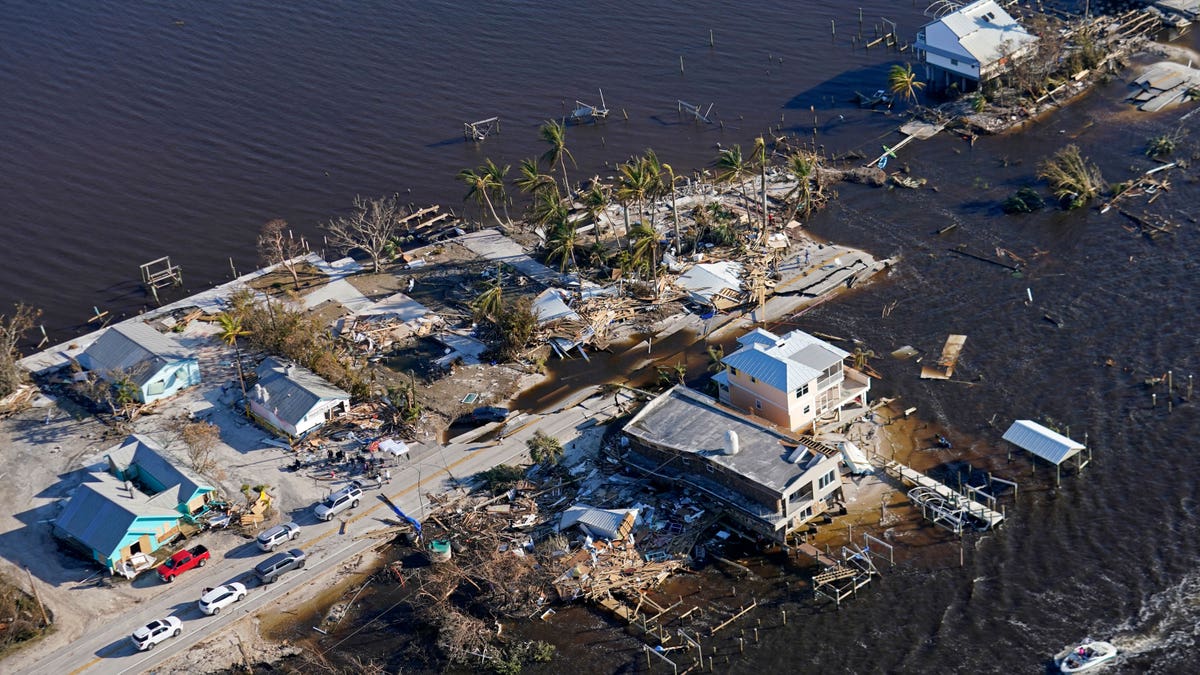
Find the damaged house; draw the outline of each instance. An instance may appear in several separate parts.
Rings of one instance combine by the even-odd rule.
[[[925,65],[925,78],[935,90],[942,90],[954,86],[963,91],[973,91],[982,83],[998,77],[1008,70],[1014,61],[1026,57],[1034,52],[1038,38],[1024,28],[994,0],[978,0],[956,8],[919,29],[914,47]]]
[[[843,364],[849,353],[803,331],[795,330],[781,337],[763,329],[755,329],[738,339],[739,349],[723,358],[721,362],[725,369],[712,378],[717,383],[720,402],[792,431],[812,430],[817,423],[839,423],[849,421],[858,412],[864,411],[871,378]]]
[[[337,414],[348,409],[351,396],[314,373],[308,369],[273,358],[267,358],[256,369],[258,381],[248,395],[250,412],[264,425],[291,438],[298,438],[323,425]]]
[[[624,460],[629,467],[670,484],[685,485],[700,491],[727,506],[727,516],[734,522],[773,541],[785,543],[787,535],[830,508],[830,504],[842,497],[838,451],[815,441],[794,438],[762,422],[749,418],[692,389],[679,384],[647,404],[623,429],[630,446]]]
[[[89,473],[68,501],[55,523],[56,533],[87,551],[94,560],[111,571],[116,571],[125,561],[138,554],[151,554],[178,536],[180,521],[204,510],[215,495],[214,488],[197,475],[172,463],[158,446],[143,435],[131,435],[107,451],[108,472]]]
[[[134,399],[147,404],[172,396],[184,388],[199,384],[201,380],[198,357],[173,337],[162,333],[140,320],[115,325],[109,328],[76,358],[80,365],[100,378],[109,381],[127,380],[132,386]]]

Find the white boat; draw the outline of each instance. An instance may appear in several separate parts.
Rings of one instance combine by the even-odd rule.
[[[1086,637],[1082,642],[1059,653],[1055,658],[1055,662],[1062,673],[1078,673],[1097,668],[1117,657],[1118,651],[1114,645],[1108,642],[1096,641]]]

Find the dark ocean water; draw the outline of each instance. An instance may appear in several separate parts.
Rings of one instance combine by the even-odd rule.
[[[0,307],[21,300],[46,309],[46,327],[60,338],[76,333],[92,306],[131,313],[146,301],[136,282],[140,263],[166,254],[182,265],[189,290],[227,279],[230,256],[241,273],[254,266],[253,240],[263,221],[278,216],[318,240],[318,225],[362,195],[398,192],[414,203],[463,207],[455,172],[490,157],[505,164],[542,153],[536,125],[602,89],[615,117],[604,125],[568,129],[576,176],[590,176],[650,146],[681,172],[706,165],[721,144],[746,143],[772,125],[810,137],[815,113],[819,141],[831,150],[875,152],[896,126],[896,118],[851,107],[852,93],[883,87],[888,66],[907,55],[849,48],[859,3],[569,3],[219,2],[7,2],[0,22]],[[1148,210],[1182,224],[1176,234],[1153,241],[1127,230],[1125,217],[1092,209],[1006,218],[996,204],[1033,179],[1037,161],[1064,143],[1075,142],[1116,182],[1152,166],[1141,152],[1148,137],[1182,128],[1182,157],[1197,159],[1200,115],[1180,124],[1181,109],[1146,116],[1121,103],[1125,85],[1117,80],[1019,134],[966,143],[949,135],[907,147],[897,160],[938,190],[889,191],[840,185],[838,200],[811,223],[820,236],[904,260],[885,280],[805,315],[796,326],[856,338],[881,355],[905,344],[935,353],[949,332],[969,335],[957,377],[975,385],[920,381],[912,363],[878,359],[879,395],[899,395],[925,418],[946,425],[977,465],[1022,482],[1006,528],[973,541],[965,569],[957,568],[957,546],[931,546],[927,564],[902,567],[837,612],[806,612],[728,668],[738,672],[1043,672],[1046,657],[1084,634],[1111,638],[1129,654],[1116,671],[1193,672],[1200,601],[1197,404],[1181,402],[1168,414],[1162,387],[1154,408],[1144,380],[1172,370],[1177,384],[1198,373],[1200,237],[1194,220],[1200,195],[1194,167],[1174,172],[1172,189]],[[1057,489],[1024,459],[1007,463],[997,438],[1013,418],[1050,418],[1089,438],[1096,462]],[[884,15],[910,36],[924,20],[913,3],[863,2],[867,34]],[[960,243],[982,253],[1002,246],[1029,261],[1021,275],[946,252]],[[461,141],[462,121],[501,115],[503,132],[479,146]],[[725,125],[700,126],[678,119],[675,100],[709,104]],[[642,657],[617,656],[597,646],[567,657],[605,671]],[[940,238],[933,233],[953,221],[959,227]]]

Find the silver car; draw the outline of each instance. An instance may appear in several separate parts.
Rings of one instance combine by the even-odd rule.
[[[300,527],[294,522],[287,522],[272,528],[260,534],[257,538],[258,544],[262,551],[270,552],[281,543],[292,541],[299,535]]]
[[[352,484],[332,494],[315,508],[315,514],[319,520],[327,521],[346,509],[358,507],[363,492],[359,486]]]

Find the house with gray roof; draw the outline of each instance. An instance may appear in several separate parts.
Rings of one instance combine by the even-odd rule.
[[[110,448],[106,456],[109,463],[109,469],[118,479],[135,482],[147,493],[183,514],[191,515],[201,511],[216,492],[204,479],[186,467],[176,465],[168,459],[157,445],[145,436],[133,434],[120,443]]]
[[[961,91],[968,91],[1002,74],[1017,60],[1027,57],[1035,51],[1038,38],[1024,28],[994,0],[978,0],[956,8],[947,2],[934,4],[953,9],[919,29],[914,47],[926,68],[926,79],[933,88],[940,90],[955,84]]]
[[[271,429],[291,438],[300,438],[324,424],[335,415],[349,408],[350,394],[334,386],[308,369],[273,358],[267,358],[255,369],[258,380],[249,394],[249,407],[252,414],[262,423]]]
[[[151,403],[171,396],[185,388],[201,382],[198,357],[171,336],[161,333],[142,321],[132,321],[111,326],[76,358],[80,365],[100,378],[109,381],[128,380],[136,389],[135,399],[143,403]]]
[[[837,450],[810,439],[794,437],[758,419],[749,417],[685,386],[679,384],[645,405],[626,425],[623,432],[630,443],[624,459],[626,465],[652,478],[698,490],[727,508],[727,516],[745,528],[779,543],[786,542],[787,535],[829,509],[841,497],[841,480]]]
[[[150,554],[171,541],[178,535],[181,520],[203,510],[216,491],[203,479],[186,469],[173,465],[160,448],[145,436],[132,435],[108,450],[107,456],[109,472],[90,472],[74,492],[55,521],[56,533],[87,552],[97,562],[111,571],[117,570],[122,563],[138,553]]]
[[[720,402],[791,431],[812,431],[818,423],[839,423],[848,421],[856,409],[865,409],[870,377],[842,363],[851,354],[803,331],[795,330],[781,337],[764,329],[755,329],[738,339],[739,348],[722,359],[723,370],[712,378],[717,383]]]

